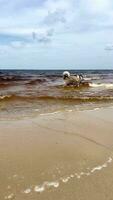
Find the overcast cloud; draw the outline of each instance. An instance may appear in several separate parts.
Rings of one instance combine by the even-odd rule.
[[[0,0],[0,68],[34,68],[39,69],[46,68],[53,69],[72,68],[76,69],[81,68],[113,68],[113,1],[111,0],[31,0]]]

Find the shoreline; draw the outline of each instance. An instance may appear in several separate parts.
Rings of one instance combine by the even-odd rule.
[[[43,110],[43,112],[39,109],[36,108],[31,110],[31,109],[28,108],[28,110],[24,110],[24,108],[21,108],[20,111],[14,111],[12,113],[10,109],[9,111],[4,109],[3,112],[1,112],[0,118],[0,122],[7,121],[12,121],[32,119],[37,118],[41,116],[44,116],[55,115],[59,113],[59,114],[71,112],[73,113],[74,112],[82,112],[93,111],[107,109],[112,109],[113,107],[113,103],[110,104],[106,103],[102,104],[103,103],[99,104],[83,104],[75,105],[73,109],[73,105],[68,105],[68,108],[66,105],[66,108],[64,107],[56,109],[55,108],[50,110],[49,109]],[[5,110],[5,113],[2,113],[4,112]]]
[[[94,110],[74,111],[65,112],[46,115],[42,115],[32,118],[10,121],[6,120],[4,121],[0,121],[0,147],[1,157],[0,161],[1,169],[0,173],[2,184],[0,187],[1,194],[2,199],[8,199],[23,200],[27,199],[52,200],[50,199],[71,200],[78,199],[82,200],[97,199],[97,200],[104,199],[110,200],[113,196],[112,185],[113,178],[112,171],[113,165],[112,161],[113,157],[113,107],[111,108],[103,108]]]

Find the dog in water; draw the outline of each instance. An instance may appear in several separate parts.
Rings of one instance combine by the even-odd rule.
[[[81,83],[83,80],[83,76],[81,75],[76,74],[78,75],[71,75],[68,71],[64,71],[63,74],[63,78],[65,82],[66,87],[67,86],[72,86],[70,85],[79,87]]]

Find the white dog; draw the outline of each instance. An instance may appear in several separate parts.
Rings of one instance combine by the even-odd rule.
[[[73,75],[72,77],[68,71],[64,71],[63,74],[63,78],[65,82],[66,86],[72,85],[80,87],[79,86],[80,84],[83,79],[83,76],[81,75]]]

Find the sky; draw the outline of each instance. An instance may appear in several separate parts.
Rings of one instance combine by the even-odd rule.
[[[113,69],[113,0],[0,0],[0,69]]]

